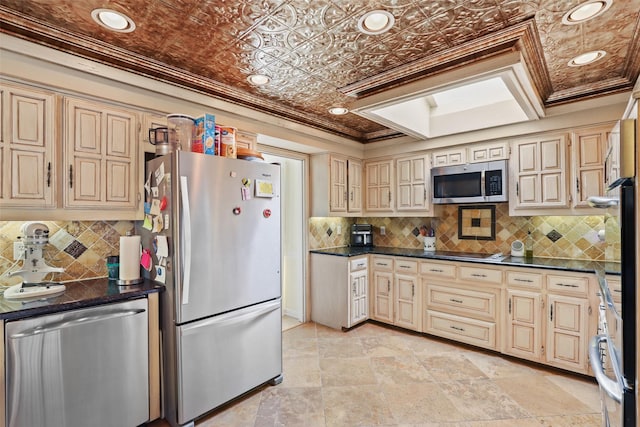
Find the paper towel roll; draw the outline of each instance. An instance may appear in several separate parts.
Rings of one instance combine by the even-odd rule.
[[[121,236],[120,240],[119,257],[120,261],[119,272],[119,279],[122,281],[128,281],[140,279],[140,250],[141,236]]]

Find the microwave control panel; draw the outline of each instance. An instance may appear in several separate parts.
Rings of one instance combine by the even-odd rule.
[[[492,171],[487,171],[485,175],[486,182],[485,185],[486,186],[485,191],[486,196],[502,195],[502,172],[499,170],[494,170]]]

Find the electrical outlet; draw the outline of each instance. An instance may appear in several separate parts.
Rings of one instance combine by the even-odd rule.
[[[386,228],[385,226],[381,226],[380,229],[380,234],[382,235],[386,235]]]
[[[13,251],[13,259],[16,260],[21,260],[25,258],[25,248],[23,242],[19,241],[15,241],[17,242],[14,242]]]
[[[339,224],[337,227],[337,235],[341,235],[342,233],[342,228]]]

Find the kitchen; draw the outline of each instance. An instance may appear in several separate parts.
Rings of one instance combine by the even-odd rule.
[[[588,128],[595,124],[611,124],[622,117],[635,77],[625,91],[576,103],[547,108],[547,116],[538,120],[451,135],[437,136],[426,140],[408,136],[391,137],[387,143],[379,139],[363,144],[350,138],[320,131],[317,127],[302,127],[298,121],[299,115],[272,116],[243,105],[233,104],[220,97],[212,97],[180,87],[155,81],[137,73],[132,73],[78,56],[54,50],[3,33],[3,74],[23,82],[38,82],[43,88],[62,90],[62,95],[88,96],[132,106],[157,113],[184,112],[196,115],[204,111],[214,111],[217,121],[230,124],[254,134],[266,134],[284,141],[280,147],[310,153],[330,152],[347,159],[366,160],[388,158],[402,153],[411,154],[486,141],[510,140],[518,136],[528,136],[540,133]],[[538,210],[525,216],[512,216],[506,204],[497,204],[496,220],[512,234],[497,233],[497,240],[485,242],[457,239],[457,211],[454,207],[432,206],[427,209],[399,212],[393,212],[367,207],[363,214],[329,212],[328,196],[322,213],[313,212],[317,203],[312,202],[308,230],[309,249],[346,245],[350,225],[353,221],[373,223],[375,228],[374,242],[378,246],[421,248],[422,241],[412,232],[424,225],[435,228],[437,238],[444,238],[439,249],[458,251],[478,251],[488,245],[487,252],[509,253],[511,241],[516,238],[524,241],[529,228],[534,232],[534,252],[536,256],[567,258],[580,256],[588,249],[587,259],[607,259],[608,253],[598,241],[598,232],[604,227],[597,214],[575,216],[575,211],[558,215]],[[23,220],[67,221],[62,227],[75,233],[75,228],[92,228],[77,220],[95,219],[95,211],[79,206],[64,209],[58,200],[48,200],[47,216],[43,218],[42,211],[28,209],[21,212]],[[109,223],[107,228],[99,220],[97,227],[120,230],[132,228],[125,223],[139,218],[135,208],[126,214],[105,209],[99,219]],[[20,34],[28,27],[36,24],[20,15],[13,17],[11,28],[22,27],[13,34]],[[69,259],[81,275],[62,279],[67,280],[80,277],[91,269],[76,260]],[[54,180],[64,180],[61,164],[54,162]],[[546,236],[553,230],[561,234],[556,247]],[[324,185],[311,176],[311,198],[319,191],[317,185]],[[633,7],[634,2],[624,2],[622,6],[614,2],[611,11],[618,7]],[[89,252],[77,258],[82,261],[96,257]],[[342,131],[351,126],[340,126],[337,117],[333,127]],[[348,113],[346,120],[356,123],[359,119]],[[530,27],[519,28],[526,38]],[[387,229],[384,236],[378,231],[382,225]],[[142,188],[143,177],[139,176],[138,189]],[[7,236],[11,244],[17,234]],[[587,235],[587,246],[579,238]],[[113,239],[113,231],[109,230],[107,239]],[[621,13],[634,18],[636,13]],[[184,80],[194,82],[192,77],[186,76]],[[93,46],[97,52],[105,47]],[[535,105],[526,111],[536,111]],[[589,225],[585,231],[582,221]]]

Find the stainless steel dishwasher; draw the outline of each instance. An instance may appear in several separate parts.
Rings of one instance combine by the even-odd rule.
[[[148,315],[146,298],[9,322],[5,323],[7,398],[6,423],[8,427],[28,426],[35,427],[84,427],[90,425],[105,427],[132,427],[145,423],[149,417],[148,364]]]

